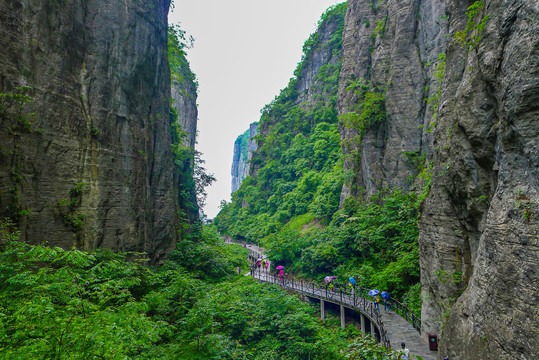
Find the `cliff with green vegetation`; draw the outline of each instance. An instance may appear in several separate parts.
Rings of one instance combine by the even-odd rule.
[[[191,206],[181,198],[181,182],[173,169],[175,155],[171,148],[172,142],[170,108],[171,82],[167,53],[167,17],[170,1],[113,1],[106,4],[99,1],[62,1],[48,0],[36,2],[12,1],[0,3],[0,94],[0,217],[9,217],[19,225],[21,239],[35,243],[46,243],[68,249],[74,246],[79,249],[111,248],[115,250],[144,251],[155,261],[159,261],[174,248],[178,229],[184,222],[177,215],[179,209]]]
[[[258,122],[250,124],[250,128],[237,138],[234,144],[233,157],[231,171],[232,180],[231,191],[233,193],[238,189],[244,179],[248,176],[250,161],[254,152],[257,148],[257,144],[254,138],[258,132]]]
[[[539,244],[539,121],[539,10],[537,2],[532,0],[514,2],[496,1],[447,1],[445,11],[448,17],[448,33],[451,40],[446,47],[445,72],[440,94],[434,139],[434,150],[431,192],[424,205],[420,225],[420,247],[424,306],[422,317],[425,330],[441,333],[443,355],[458,359],[487,358],[532,359],[539,353],[539,316],[537,312],[539,301],[539,255],[537,251]]]
[[[440,337],[440,358],[532,358],[539,348],[537,305],[537,258],[539,185],[537,176],[538,112],[537,40],[539,33],[538,10],[533,0],[519,2],[442,0],[422,1],[349,0],[344,23],[333,29],[344,29],[340,40],[326,32],[339,6],[325,13],[318,30],[305,44],[305,55],[290,83],[262,113],[258,150],[254,153],[249,176],[215,220],[220,231],[238,239],[263,243],[273,260],[284,264],[289,272],[316,278],[332,274],[343,280],[352,275],[364,286],[386,289],[421,312],[423,336],[433,332]],[[328,53],[333,43],[340,62]],[[334,138],[336,119],[340,138]]]
[[[295,71],[295,76],[275,100],[264,108],[259,125],[258,148],[254,153],[250,163],[250,175],[233,195],[232,202],[222,210],[216,222],[232,236],[255,240],[272,233],[292,218],[310,212],[309,205],[313,199],[318,198],[316,211],[329,213],[337,209],[342,180],[341,176],[339,138],[337,126],[336,102],[338,79],[341,62],[341,42],[345,5],[340,5],[328,11],[320,20],[319,29],[304,44],[304,58]],[[325,198],[330,200],[328,205]]]
[[[231,203],[225,204],[214,223],[222,233],[237,239],[261,243],[267,248],[271,258],[286,266],[287,270],[301,275],[319,279],[332,274],[344,280],[353,275],[362,286],[375,286],[391,291],[394,296],[402,297],[417,310],[419,309],[419,264],[417,244],[417,232],[418,200],[415,194],[389,190],[381,192],[371,201],[358,201],[351,197],[339,208],[342,188],[353,176],[352,172],[343,169],[343,156],[339,131],[338,96],[343,50],[342,42],[347,4],[341,4],[329,9],[321,18],[318,30],[305,42],[303,58],[289,84],[263,111],[258,139],[258,149],[254,152],[251,162],[250,175],[233,195]]]
[[[184,230],[180,235],[187,230],[185,225],[198,221],[200,205],[204,203],[206,193],[201,188],[197,195],[197,184],[204,186],[201,177],[205,175],[205,171],[200,171],[200,154],[195,151],[197,133],[198,111],[197,101],[198,91],[198,82],[195,75],[191,70],[186,57],[186,51],[193,45],[194,39],[186,36],[186,31],[181,29],[178,25],[169,25],[168,32],[168,58],[171,77],[171,88],[170,129],[174,164],[170,164],[173,171],[175,196],[178,200],[178,213],[180,222],[184,224],[180,229]]]

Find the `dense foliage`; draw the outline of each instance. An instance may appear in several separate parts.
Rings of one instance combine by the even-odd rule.
[[[253,240],[272,234],[294,217],[309,213],[315,214],[317,217],[329,219],[338,207],[343,178],[340,144],[336,106],[339,74],[341,65],[341,40],[346,4],[340,4],[330,8],[322,17],[318,28],[324,28],[330,23],[336,23],[337,30],[328,42],[323,42],[318,32],[307,40],[304,47],[304,56],[296,71],[296,76],[272,103],[265,107],[262,112],[258,142],[259,147],[252,157],[252,166],[258,169],[256,176],[247,178],[233,195],[232,202],[224,205],[215,222],[219,228],[236,238],[245,238]],[[312,57],[314,51],[324,51],[332,54],[334,61],[321,66],[311,88],[313,96],[303,102],[298,91],[298,78],[301,78],[305,63]]]
[[[0,354],[3,359],[155,359],[344,359],[347,352],[355,353],[355,348],[347,349],[351,341],[367,343],[353,326],[344,331],[337,330],[338,319],[322,322],[316,318],[316,311],[308,305],[285,293],[277,287],[258,284],[249,277],[235,275],[234,269],[238,266],[247,272],[246,250],[238,246],[223,244],[213,230],[207,229],[180,243],[170,259],[158,267],[148,267],[142,254],[115,254],[103,249],[90,253],[80,251],[29,245],[19,242],[9,223],[3,222],[0,231]],[[381,353],[380,348],[370,343],[368,348]]]
[[[200,209],[204,208],[206,197],[205,188],[210,185],[216,180],[212,174],[208,173],[203,166],[205,162],[202,158],[202,154],[191,147],[185,144],[186,133],[182,127],[178,114],[172,102],[170,109],[170,126],[172,149],[174,156],[173,172],[178,191],[179,216],[185,223],[192,222],[198,218]],[[195,104],[198,88],[198,83],[186,57],[186,51],[193,46],[194,38],[186,36],[186,31],[181,29],[179,25],[170,25],[168,29],[168,58],[172,84],[176,91],[180,91],[182,96],[191,98]]]
[[[222,203],[222,210],[213,222],[220,232],[236,239],[260,243],[268,249],[271,258],[297,275],[321,280],[326,275],[336,275],[343,283],[351,275],[363,286],[388,291],[405,302],[418,313],[420,308],[419,261],[417,241],[418,206],[426,194],[403,193],[395,190],[385,190],[369,199],[346,198],[339,209],[342,184],[353,176],[342,170],[343,154],[339,131],[336,104],[341,62],[329,62],[321,67],[319,73],[308,86],[310,99],[306,100],[306,91],[299,88],[305,72],[312,67],[313,53],[329,47],[333,55],[340,59],[343,19],[347,4],[331,7],[322,17],[318,30],[305,42],[303,59],[287,87],[262,112],[258,141],[259,149],[254,153],[251,164],[251,174],[234,194],[230,203]],[[340,118],[343,127],[354,127],[359,136],[354,140],[360,142],[363,131],[386,122],[385,89],[362,79],[349,83],[346,89],[358,99],[358,105]],[[331,39],[322,41],[325,26],[330,22],[337,22],[336,30]],[[418,162],[418,172],[422,170],[424,159],[420,154],[406,154],[414,164]],[[383,37],[385,20],[377,26],[377,33]],[[424,183],[428,183],[427,168],[422,174]]]
[[[291,271],[299,275],[319,280],[328,275],[337,276],[337,282],[345,283],[349,277],[354,277],[359,286],[389,291],[393,296],[405,301],[418,315],[421,303],[419,291],[419,259],[417,241],[418,234],[417,221],[418,212],[416,195],[397,191],[385,193],[378,201],[359,202],[349,197],[342,208],[334,214],[332,222],[326,227],[316,226],[317,222],[313,215],[298,217],[286,225],[278,232],[264,238],[261,243],[267,248],[271,258]]]

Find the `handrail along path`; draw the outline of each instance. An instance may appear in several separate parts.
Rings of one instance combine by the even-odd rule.
[[[284,277],[283,281],[275,274],[256,266],[257,260],[266,257],[261,248],[243,242],[225,241],[227,242],[241,245],[249,250],[248,259],[253,263],[249,275],[260,281],[275,284],[305,296],[318,299],[322,301],[336,304],[357,312],[363,315],[377,328],[379,337],[376,339],[387,348],[400,349],[400,342],[405,340],[408,348],[416,355],[421,355],[424,360],[435,360],[437,352],[427,350],[429,345],[420,337],[421,331],[421,320],[405,305],[392,297],[388,303],[393,312],[383,316],[371,300],[368,300],[368,289],[356,286],[354,292],[349,291],[348,287],[337,283],[330,289],[326,286],[321,286],[309,280],[301,279],[288,275]],[[400,340],[392,345],[390,335]],[[384,324],[384,317],[389,322]]]

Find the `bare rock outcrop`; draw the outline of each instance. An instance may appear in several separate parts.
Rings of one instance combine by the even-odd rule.
[[[256,122],[251,124],[248,130],[237,138],[234,144],[232,165],[231,170],[232,181],[231,184],[231,192],[234,193],[240,186],[243,180],[248,176],[250,160],[252,159],[253,152],[257,150],[257,144],[254,138],[256,136],[258,127],[258,122]]]
[[[18,116],[16,104],[3,113],[0,126],[0,216],[11,216],[19,221],[22,238],[34,242],[47,242],[52,246],[86,249],[102,247],[118,250],[146,251],[155,262],[174,247],[177,203],[173,183],[169,110],[170,80],[167,58],[167,19],[169,0],[146,1],[124,0],[59,1],[55,0],[29,1],[13,0],[0,2],[0,92],[7,94],[17,93],[16,87],[29,86],[28,94],[31,98],[21,109],[22,118]]]
[[[449,31],[452,39],[447,48],[446,70],[435,134],[435,146],[432,188],[424,207],[420,227],[420,246],[423,299],[422,321],[426,331],[442,333],[441,354],[452,359],[533,359],[539,352],[539,215],[539,26],[539,4],[535,1],[495,1],[478,2],[481,6],[475,16],[467,16],[466,11],[470,3],[465,1],[448,1]],[[486,23],[484,30],[470,31],[468,35],[469,49],[455,42],[455,34],[465,29],[470,20],[475,24]]]
[[[443,53],[446,41],[447,25],[444,0],[425,1],[415,0],[389,1],[350,0],[348,6],[343,35],[343,62],[339,86],[339,99],[340,129],[345,157],[344,169],[353,171],[354,179],[344,185],[341,200],[351,195],[358,197],[364,194],[369,196],[386,187],[408,189],[412,187],[414,178],[423,164],[426,157],[432,154],[432,112],[426,101],[438,92],[438,81],[434,74],[438,57]],[[375,115],[377,122],[369,123],[363,118],[371,118]]]

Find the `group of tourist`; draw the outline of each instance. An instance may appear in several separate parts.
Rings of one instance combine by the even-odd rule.
[[[389,301],[391,297],[387,291],[382,291],[381,294],[378,290],[372,289],[374,290],[369,291],[369,295],[373,297],[374,305],[377,310],[380,311],[379,305],[382,300],[384,303],[384,310],[387,314],[391,312],[390,302]],[[257,259],[255,267],[260,271],[268,271],[270,263],[268,259]],[[406,347],[405,343],[403,341],[401,344],[401,348],[399,352],[399,359],[403,360],[407,360],[410,358],[409,351]],[[334,276],[328,276],[323,279],[327,285],[327,289],[330,291],[334,291],[334,287],[333,280],[337,278]],[[355,290],[356,282],[354,278],[350,276],[348,284],[350,292],[353,296]],[[275,268],[279,271],[279,275],[280,281],[284,283],[284,266],[279,266]]]

